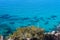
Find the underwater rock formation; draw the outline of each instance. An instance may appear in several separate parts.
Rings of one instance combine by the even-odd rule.
[[[58,32],[59,30],[60,32],[60,24],[56,27]]]
[[[11,32],[12,34],[12,30],[8,24],[0,24],[0,35],[6,36],[10,34]]]
[[[44,17],[40,17],[40,20],[45,21]]]
[[[51,17],[54,21],[57,17],[56,15],[52,15]]]
[[[15,29],[19,27],[21,28],[21,27],[27,27],[33,25],[39,27],[40,28],[40,24],[42,26],[42,28],[47,28],[48,33],[50,30],[56,30],[56,28],[53,29],[53,27],[56,27],[56,26],[53,26],[56,25],[55,22],[54,25],[53,24],[52,25],[50,21],[52,21],[53,22],[54,20],[53,21],[51,19],[58,17],[56,15],[53,15],[51,17],[48,17],[47,19],[45,19],[46,18],[41,16],[41,17],[32,17],[31,19],[30,17],[18,17],[19,16],[9,15],[9,14],[0,15],[0,30],[1,30],[1,28],[2,28],[3,31],[4,33],[4,30],[8,30],[9,29],[9,31],[8,32],[6,32],[8,34],[8,32],[12,32],[11,28],[14,30]],[[6,25],[4,27],[1,27],[1,24],[4,25],[5,22],[9,27],[8,27]],[[4,27],[7,27],[7,28],[4,28]],[[52,26],[52,28],[50,28]],[[0,32],[2,34],[1,31]],[[8,19],[6,20],[6,19]],[[44,26],[44,25],[46,25]],[[17,26],[19,26],[17,27]],[[46,26],[48,26],[46,27]],[[5,29],[3,30],[3,29]],[[50,29],[48,30],[48,29]],[[9,28],[10,28],[10,29]],[[60,29],[60,28],[59,29]]]
[[[49,24],[49,21],[47,21],[46,20],[45,25]]]
[[[0,18],[7,19],[8,19],[12,17],[8,14],[3,14],[5,15],[0,15]]]

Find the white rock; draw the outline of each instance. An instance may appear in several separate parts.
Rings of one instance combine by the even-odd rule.
[[[7,39],[10,40],[12,39]]]
[[[51,34],[49,31],[47,34]]]
[[[58,33],[56,33],[55,36],[58,36]]]
[[[55,34],[55,31],[52,31],[51,34]]]
[[[43,33],[46,34],[48,33]]]
[[[12,39],[11,38],[11,37],[7,40],[14,40]]]
[[[30,38],[27,38],[27,40],[30,40]]]
[[[2,35],[0,40],[3,40],[3,36]]]

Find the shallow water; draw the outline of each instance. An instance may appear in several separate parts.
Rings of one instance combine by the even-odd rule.
[[[7,32],[8,27],[9,28],[12,30],[13,30],[21,26],[27,26],[30,25],[28,26],[34,25],[38,27],[40,26],[40,27],[45,29],[46,31],[50,31],[54,30],[55,27],[59,24],[60,24],[60,0],[0,0],[0,23],[1,27],[0,25],[0,31],[1,29],[0,33],[2,34]],[[2,26],[1,24],[5,25],[4,24],[6,25],[4,26]],[[4,31],[5,29],[6,31]],[[8,26],[7,27],[7,25],[8,25]],[[9,31],[8,30],[8,32],[9,32]]]

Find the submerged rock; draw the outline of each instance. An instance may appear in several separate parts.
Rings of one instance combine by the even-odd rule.
[[[60,23],[57,27],[57,31],[60,31]]]
[[[8,14],[3,14],[5,15],[0,15],[0,18],[7,19],[8,19],[12,17]]]
[[[56,15],[52,15],[51,17],[54,21],[57,17]]]

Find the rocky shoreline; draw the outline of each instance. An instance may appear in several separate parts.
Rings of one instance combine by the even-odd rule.
[[[35,27],[36,26],[31,26],[31,27],[19,28],[17,28],[15,32],[12,34],[11,34],[4,39],[3,38],[3,36],[0,37],[1,40],[56,40],[60,40],[60,32],[58,31],[54,31],[46,33],[45,33],[44,29]]]

